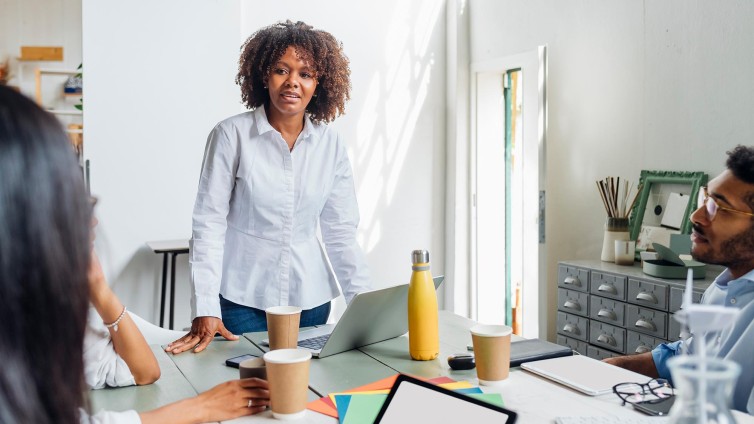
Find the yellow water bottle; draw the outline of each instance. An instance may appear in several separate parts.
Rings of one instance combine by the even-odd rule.
[[[425,250],[413,250],[412,255],[412,274],[408,291],[408,316],[409,338],[409,349],[411,358],[415,360],[431,360],[436,358],[439,353],[438,309],[436,293],[429,265],[429,253]]]

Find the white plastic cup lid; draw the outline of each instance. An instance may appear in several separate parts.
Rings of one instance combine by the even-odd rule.
[[[299,349],[278,349],[265,353],[263,357],[266,363],[283,364],[303,362],[310,360],[312,356],[310,352]]]
[[[508,326],[502,325],[491,325],[479,324],[471,328],[470,331],[472,334],[481,337],[500,337],[507,336],[512,334],[512,328]]]
[[[302,312],[302,308],[295,306],[277,306],[271,307],[266,309],[265,312],[270,314],[279,315],[290,315]]]

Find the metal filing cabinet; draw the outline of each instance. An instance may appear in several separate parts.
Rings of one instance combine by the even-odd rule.
[[[673,313],[680,309],[686,280],[661,279],[644,274],[638,263],[633,266],[621,266],[597,260],[561,261],[558,266],[558,282],[557,343],[569,347],[578,352],[599,359],[626,354],[633,354],[651,351],[657,345],[664,342],[678,340],[681,327],[673,317]],[[722,269],[708,269],[706,278],[694,281],[693,301],[698,304],[704,291]]]

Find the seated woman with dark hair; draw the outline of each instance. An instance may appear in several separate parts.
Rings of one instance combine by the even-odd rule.
[[[223,383],[199,395],[144,413],[129,411],[120,413],[102,412],[90,417],[86,409],[83,350],[88,307],[91,298],[95,307],[100,299],[96,284],[90,285],[90,270],[96,271],[97,265],[91,266],[91,206],[83,184],[82,175],[66,136],[57,120],[21,94],[0,85],[0,323],[0,422],[15,423],[146,422],[194,423],[225,420],[265,410],[269,397],[266,382],[256,379],[236,380]],[[122,311],[118,303],[98,311],[111,327],[107,330],[119,333],[112,339],[115,345],[121,343],[121,335],[140,336],[137,332],[126,331],[133,323],[127,318],[121,319],[123,335],[112,321],[111,310]],[[147,373],[133,372],[135,383],[152,381],[158,377],[147,357]]]

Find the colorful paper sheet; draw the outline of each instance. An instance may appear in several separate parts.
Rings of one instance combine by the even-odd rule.
[[[330,416],[334,418],[338,418],[338,412],[335,403],[327,395],[317,400],[310,402],[307,406],[308,409]],[[397,378],[398,374],[370,383],[366,385],[355,388],[343,393],[355,393],[367,391],[384,390],[389,390],[392,386]],[[439,377],[431,379],[421,379],[436,384],[453,383],[456,381],[448,377]]]

